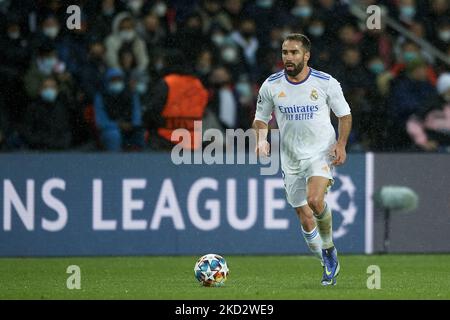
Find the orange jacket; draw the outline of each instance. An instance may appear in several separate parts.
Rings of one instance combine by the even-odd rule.
[[[168,94],[165,105],[162,111],[162,116],[165,121],[164,127],[158,128],[158,134],[165,139],[175,144],[182,143],[183,148],[192,149],[196,149],[200,147],[201,143],[202,132],[197,132],[196,140],[194,137],[194,121],[201,121],[208,101],[208,93],[199,79],[193,76],[185,75],[172,74],[166,76],[164,79],[168,87]],[[191,143],[182,139],[175,141],[171,141],[172,132],[177,129],[183,129],[189,130]]]

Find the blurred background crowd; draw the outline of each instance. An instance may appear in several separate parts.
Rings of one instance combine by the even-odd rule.
[[[183,127],[183,119],[204,119],[205,126],[221,129],[250,128],[253,120],[258,89],[267,77],[282,69],[281,46],[284,37],[291,32],[305,33],[312,41],[310,66],[330,74],[338,80],[352,109],[354,125],[349,143],[348,151],[413,151],[450,152],[450,79],[449,66],[409,39],[382,23],[382,29],[368,30],[365,24],[350,13],[348,1],[328,0],[132,0],[64,1],[0,0],[0,149],[7,152],[30,150],[82,150],[138,151],[166,149],[172,145],[167,140],[172,128]],[[424,39],[446,55],[450,56],[450,0],[396,0],[374,1],[358,1],[365,5],[376,4],[382,6],[390,16],[419,38]],[[69,15],[65,11],[69,5],[81,6],[81,29],[69,30],[66,25]],[[187,108],[183,115],[177,114],[179,108]],[[276,121],[271,121],[271,127],[276,128]]]

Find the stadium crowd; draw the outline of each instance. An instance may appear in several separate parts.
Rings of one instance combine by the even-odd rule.
[[[281,46],[284,37],[291,32],[305,33],[312,41],[311,67],[332,74],[340,82],[353,113],[353,126],[348,151],[421,151],[450,152],[450,67],[383,23],[381,29],[370,30],[350,13],[348,1],[328,0],[223,0],[77,0],[66,1],[0,0],[0,149],[5,152],[31,150],[79,150],[141,151],[167,148],[167,114],[177,112],[167,104],[180,99],[200,106],[189,109],[188,103],[181,103],[189,116],[203,118],[206,126],[221,129],[251,127],[259,87],[268,76],[282,69]],[[450,0],[360,0],[365,5],[376,4],[384,7],[392,17],[417,36],[428,41],[446,55],[450,55]],[[68,5],[79,5],[81,9],[81,28],[70,30],[66,27]],[[180,91],[185,82],[195,83],[195,92],[187,95]]]

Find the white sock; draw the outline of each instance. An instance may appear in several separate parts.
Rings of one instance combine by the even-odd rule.
[[[322,249],[328,249],[334,246],[332,238],[332,216],[331,211],[329,208],[328,204],[325,203],[325,207],[323,212],[319,215],[314,214],[318,228],[319,233],[322,240]]]
[[[321,252],[322,244],[322,240],[317,227],[315,227],[312,231],[308,232],[304,231],[303,226],[301,228],[303,236],[309,248],[314,255],[315,256],[322,262],[322,250]]]

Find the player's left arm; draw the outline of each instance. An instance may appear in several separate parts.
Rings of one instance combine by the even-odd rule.
[[[337,142],[330,151],[334,158],[333,165],[339,166],[345,163],[346,159],[346,147],[349,136],[351,131],[352,125],[352,117],[350,108],[345,98],[341,87],[339,83],[335,78],[330,78],[330,84],[328,90],[328,103],[336,116],[338,117],[339,121],[338,134],[338,138]]]

